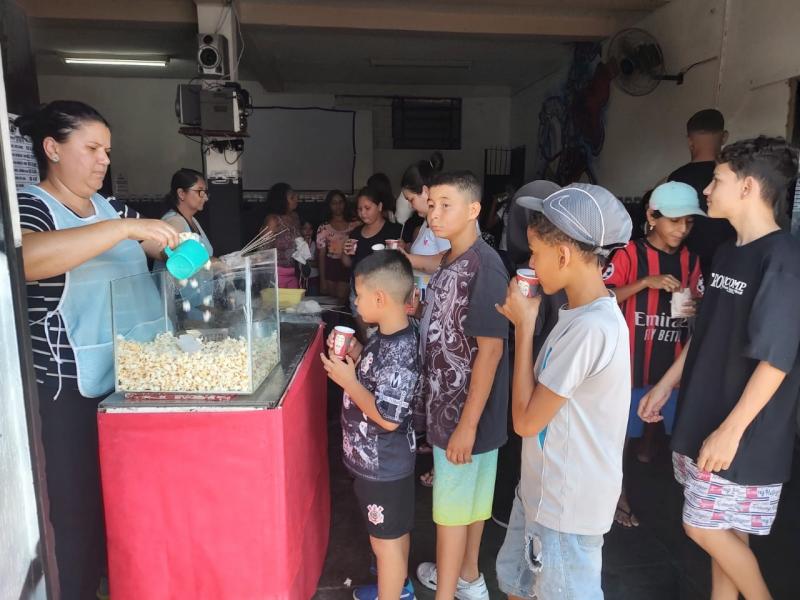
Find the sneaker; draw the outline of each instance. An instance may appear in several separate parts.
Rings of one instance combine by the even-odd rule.
[[[458,600],[489,600],[489,596],[484,577],[481,573],[478,578],[472,582],[467,582],[459,577],[455,597]],[[436,564],[432,562],[425,562],[420,564],[417,570],[417,576],[419,581],[426,587],[435,591],[437,588],[437,573]]]
[[[360,586],[354,590],[353,595],[354,600],[378,600],[378,586],[374,584],[372,585]],[[407,579],[400,596],[400,600],[416,600],[414,593],[413,585],[410,579]]]

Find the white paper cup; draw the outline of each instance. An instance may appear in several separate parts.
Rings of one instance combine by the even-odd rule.
[[[378,243],[380,244],[375,244],[371,246],[371,249],[374,251],[381,251],[386,249],[386,246],[383,244]]]
[[[517,283],[522,294],[526,297],[534,297],[538,291],[539,280],[534,270],[532,269],[518,269],[516,272]]]
[[[685,288],[677,292],[672,293],[671,298],[671,314],[672,318],[686,318],[692,316],[691,314],[686,312],[684,305],[692,299],[691,291],[689,288]]]
[[[399,246],[400,240],[394,239],[389,239],[387,240],[386,241],[386,248],[389,249],[395,250],[399,248]]]
[[[352,328],[341,326],[336,326],[334,329],[333,354],[339,358],[344,359],[346,356],[349,349],[351,340],[355,332]]]

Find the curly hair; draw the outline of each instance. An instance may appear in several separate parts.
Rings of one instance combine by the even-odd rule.
[[[777,211],[781,203],[785,201],[786,193],[789,184],[798,175],[798,152],[796,148],[788,144],[783,138],[760,136],[755,138],[745,139],[729,144],[723,148],[717,160],[718,164],[727,164],[739,179],[750,176],[759,181],[763,198]]]

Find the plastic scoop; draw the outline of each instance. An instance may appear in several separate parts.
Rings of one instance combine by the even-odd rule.
[[[187,239],[173,249],[166,247],[165,252],[167,257],[166,266],[168,272],[177,279],[182,280],[188,279],[194,275],[203,268],[210,258],[208,252],[202,244],[192,239]]]

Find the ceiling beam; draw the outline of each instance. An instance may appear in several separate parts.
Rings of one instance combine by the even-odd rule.
[[[197,17],[195,3],[191,0],[146,0],[124,1],[90,0],[16,0],[29,18],[82,20],[97,21],[124,21],[182,23],[196,23]]]
[[[424,5],[403,5],[338,3],[334,4],[321,1],[314,3],[300,3],[283,0],[272,2],[241,1],[239,7],[242,22],[251,25],[321,28],[409,31],[413,32],[494,35],[517,35],[529,37],[546,37],[552,39],[589,40],[606,38],[645,13],[631,11],[617,12],[605,11],[564,11],[552,9],[520,10],[514,7],[489,5],[472,6],[457,10],[454,6],[437,6],[434,2]]]

